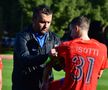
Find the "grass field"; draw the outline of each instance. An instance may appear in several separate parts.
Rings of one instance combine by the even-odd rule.
[[[13,60],[3,60],[3,89],[1,90],[11,90],[11,84],[12,86],[11,78],[13,65],[12,64]],[[97,90],[108,90],[108,70],[105,70],[101,78],[99,79],[98,84]],[[54,77],[56,80],[61,78],[64,77],[64,72],[63,71],[59,72],[55,71],[54,72],[55,77]]]

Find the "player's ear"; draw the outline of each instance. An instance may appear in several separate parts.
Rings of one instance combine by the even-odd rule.
[[[77,33],[78,31],[79,33],[80,28],[77,24],[75,28]]]

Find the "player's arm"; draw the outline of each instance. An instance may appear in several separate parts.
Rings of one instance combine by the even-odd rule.
[[[103,65],[103,67],[100,71],[98,75],[98,79],[102,76],[104,69],[108,69],[108,57],[107,60],[104,61],[106,61]]]
[[[108,70],[108,57],[106,63],[106,67]]]
[[[55,70],[59,71],[63,69],[65,67],[64,58],[60,56],[58,56],[58,53],[55,47],[54,49],[52,49],[50,53],[50,57],[53,62],[52,65]]]
[[[103,62],[102,67],[101,65],[101,69],[98,75],[98,79],[102,76],[104,69],[108,69],[108,62],[107,53],[103,54],[106,56],[102,58]],[[105,49],[104,52],[106,49],[105,47]],[[107,51],[106,50],[106,52],[107,52]]]
[[[47,90],[50,82],[48,76],[49,76],[49,72],[51,72],[53,66],[56,70],[61,70],[62,69],[64,64],[62,62],[64,59],[58,57],[57,53],[55,49],[52,49],[50,53],[50,58],[48,58],[48,59],[45,64],[46,64],[46,66],[44,70],[43,77],[42,81],[43,79],[42,83],[43,81],[41,90]],[[59,61],[59,59],[60,59],[60,60]]]
[[[104,70],[100,70],[99,74],[98,75],[98,79],[101,78],[102,75]]]
[[[43,77],[43,82],[48,82],[48,79],[49,73],[52,69],[52,67],[56,70],[60,70],[64,68],[64,59],[60,57],[58,57],[58,55],[56,51],[56,49],[52,49],[50,53],[49,54],[50,56],[45,63],[45,67]]]
[[[46,82],[48,77],[47,77],[49,72],[51,71],[52,67],[55,62],[56,61],[54,61],[57,56],[57,53],[55,49],[51,49],[51,51],[50,51],[48,59],[44,62],[45,67],[43,77],[43,81]]]
[[[48,90],[49,82],[50,84],[49,78],[49,74],[52,70],[53,60],[50,59],[52,58],[48,58],[46,62],[44,72],[43,72],[42,85],[41,90]]]
[[[53,68],[58,71],[63,70],[65,67],[65,62],[63,57],[57,57],[53,65]]]
[[[42,84],[41,90],[48,90],[48,86],[50,82],[49,79],[49,73],[51,72],[53,64],[54,64],[54,58],[57,56],[56,53],[55,49],[52,49],[49,54],[49,55],[48,59],[44,62],[45,68],[43,73]]]

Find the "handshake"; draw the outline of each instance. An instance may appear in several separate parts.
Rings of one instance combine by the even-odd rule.
[[[58,55],[58,53],[54,47],[53,50],[52,48],[49,54],[51,57],[57,57]]]
[[[39,66],[44,67],[47,65],[48,66],[49,64],[49,66],[54,64],[54,63],[58,61],[57,59],[58,57],[57,58],[58,54],[58,53],[54,47],[52,50],[51,48],[51,52],[50,50],[49,55],[46,61],[41,65]]]

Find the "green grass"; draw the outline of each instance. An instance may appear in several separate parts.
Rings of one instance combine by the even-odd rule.
[[[12,64],[13,60],[3,60],[3,89],[1,90],[11,90],[11,86],[12,84],[11,80],[12,72],[13,65]],[[99,79],[98,84],[97,90],[108,90],[108,70],[105,70],[101,78]],[[64,78],[64,72],[62,71],[58,72],[53,70],[54,72],[54,74],[55,78],[54,76],[55,80],[62,78],[63,76]]]
[[[11,83],[12,79],[11,81],[12,74],[12,70],[13,66],[12,64],[13,60],[3,60],[3,70],[2,74],[3,78],[2,77],[3,81],[3,85],[2,90],[12,90],[11,85],[12,87],[12,81]]]
[[[97,90],[108,90],[108,70],[105,70],[103,73],[102,77],[99,79],[98,84]]]

